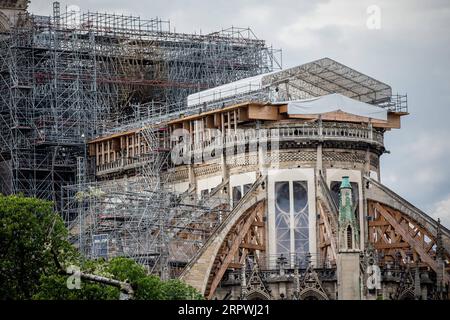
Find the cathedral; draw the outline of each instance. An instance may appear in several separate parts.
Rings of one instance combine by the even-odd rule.
[[[386,152],[384,134],[395,135],[408,111],[406,95],[394,95],[390,85],[327,57],[277,71],[268,64],[272,56],[264,41],[253,38],[250,30],[233,28],[205,35],[180,34],[164,29],[163,21],[88,12],[81,15],[78,25],[71,24],[71,12],[61,13],[59,3],[55,2],[53,18],[26,14],[28,1],[1,0],[0,5],[0,36],[5,40],[0,47],[0,92],[3,99],[0,105],[0,193],[18,193],[52,200],[68,226],[70,241],[88,258],[131,257],[162,278],[178,278],[197,289],[207,299],[230,300],[446,300],[450,298],[450,230],[384,185],[380,159]],[[128,115],[133,121],[121,121]]]
[[[151,129],[171,155],[170,160],[173,165],[166,183],[179,193],[198,198],[226,197],[223,204],[229,208],[204,243],[181,268],[180,278],[195,287],[209,299],[369,299],[448,299],[449,230],[381,183],[380,157],[385,153],[384,135],[400,127],[402,117],[408,114],[406,96],[393,96],[389,86],[327,57],[303,65],[238,81],[190,95],[187,102],[195,111],[161,123]],[[134,167],[118,160],[125,152],[139,152],[141,129],[99,138],[90,142],[91,156],[96,157],[97,175],[121,180]]]

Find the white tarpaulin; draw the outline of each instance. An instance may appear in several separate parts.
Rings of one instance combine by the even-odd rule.
[[[262,78],[267,74],[263,74],[252,77],[243,79],[209,89],[201,91],[197,93],[192,94],[188,96],[187,101],[188,107],[201,104],[207,102],[209,102],[235,96],[242,94],[248,93],[262,88]]]
[[[283,103],[288,105],[287,112],[292,115],[309,114],[321,114],[340,110],[347,113],[359,116],[387,121],[387,111],[381,107],[358,101],[337,93],[331,94],[309,99],[289,101]]]
[[[264,77],[275,74],[281,71],[273,71],[268,73],[258,75],[242,79],[229,83],[222,85],[209,89],[201,91],[197,93],[191,94],[187,97],[187,103],[189,107],[205,103],[241,95],[244,95],[255,91],[260,90],[264,87],[263,82]]]

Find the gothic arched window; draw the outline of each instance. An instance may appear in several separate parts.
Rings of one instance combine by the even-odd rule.
[[[280,181],[275,183],[275,220],[276,248],[277,255],[284,254],[293,257],[294,254],[299,258],[303,259],[309,251],[309,226],[308,193],[307,181]]]

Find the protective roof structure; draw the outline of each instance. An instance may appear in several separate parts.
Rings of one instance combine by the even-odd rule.
[[[278,71],[262,74],[255,76],[242,79],[229,83],[209,89],[205,90],[192,94],[188,96],[187,101],[188,107],[201,104],[224,99],[240,95],[244,95],[249,94],[253,92],[262,90],[263,86],[262,85],[263,78]]]
[[[289,95],[295,95],[296,90],[304,94],[303,98],[326,95],[332,93],[339,93],[346,96],[363,102],[372,103],[376,103],[381,102],[389,98],[392,94],[392,90],[390,86],[386,84],[329,58],[323,58],[318,60],[271,74],[264,77],[262,82],[263,86],[272,86],[277,85],[282,88],[285,83],[288,87]]]
[[[264,91],[267,100],[271,102],[276,102],[282,100],[286,101],[311,98],[326,95],[332,93],[339,93],[350,98],[364,102],[374,104],[381,103],[389,100],[392,95],[392,90],[390,86],[369,76],[357,71],[329,58],[324,58],[287,69],[264,74],[230,83],[193,94],[188,96],[188,107],[224,99],[239,95],[241,96],[246,94],[250,95],[256,92]]]
[[[370,104],[352,99],[341,94],[334,93],[318,97],[306,99],[276,103],[279,104],[287,104],[287,113],[293,115],[320,114],[337,111],[342,111],[351,114],[368,118],[377,119],[387,121],[387,110],[375,105]]]

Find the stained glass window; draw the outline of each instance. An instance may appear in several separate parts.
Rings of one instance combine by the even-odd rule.
[[[307,186],[306,182],[293,181],[293,185],[294,213],[293,211],[294,219],[294,228],[295,253],[298,255],[306,255],[309,251],[309,237],[308,204],[308,197]]]
[[[276,250],[278,255],[283,254],[287,257],[290,253],[291,242],[290,235],[290,201],[289,182],[286,181],[282,182],[275,182],[275,218],[276,240]]]
[[[308,191],[306,182],[296,181],[290,182],[286,180],[281,182],[275,182],[275,219],[276,241],[276,251],[277,255],[283,254],[287,256],[294,253],[298,256],[302,256],[309,252],[309,229]]]

